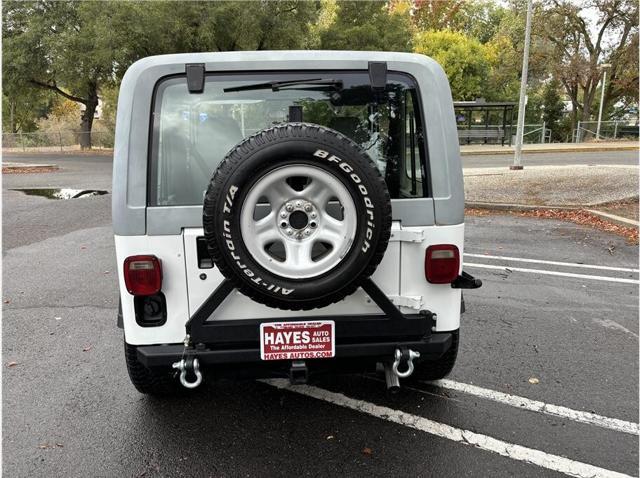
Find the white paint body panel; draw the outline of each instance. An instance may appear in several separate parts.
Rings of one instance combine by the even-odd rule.
[[[185,336],[185,323],[222,281],[223,277],[217,269],[198,269],[196,238],[204,234],[201,228],[190,228],[184,230],[182,235],[142,236],[115,236],[119,283],[126,342],[135,345],[173,343],[181,343]],[[384,257],[372,278],[381,290],[391,297],[399,297],[398,303],[411,303],[415,305],[416,300],[421,300],[421,307],[437,314],[437,331],[449,331],[459,329],[461,291],[447,284],[439,285],[427,283],[424,273],[424,260],[426,247],[433,244],[454,244],[463,252],[464,225],[401,228],[399,222],[394,222],[392,228],[394,239],[390,242]],[[124,259],[130,255],[153,254],[161,260],[163,271],[162,291],[166,297],[167,309],[167,322],[158,327],[140,327],[135,320],[133,298],[126,290],[122,268]],[[221,319],[230,320],[326,316],[333,316],[337,320],[346,315],[381,314],[380,308],[360,289],[341,301],[324,308],[307,311],[289,311],[271,308],[255,302],[238,292],[232,293],[215,312],[211,320]],[[416,313],[416,308],[400,307],[403,313]],[[200,277],[203,272],[207,276],[204,281]],[[421,242],[415,242],[421,236]]]

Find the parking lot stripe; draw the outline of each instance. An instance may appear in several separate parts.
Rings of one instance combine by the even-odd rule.
[[[523,446],[506,442],[492,437],[438,422],[432,420],[368,402],[351,398],[342,394],[307,385],[291,385],[287,379],[271,379],[260,381],[278,388],[310,397],[373,416],[377,418],[425,432],[435,436],[495,453],[502,456],[580,478],[591,478],[595,477],[610,478],[630,478],[628,475]]]
[[[519,258],[507,256],[499,256],[470,253],[464,253],[464,256],[479,258],[495,259],[519,262],[535,263],[551,265],[555,265],[569,267],[593,269],[628,272],[632,272],[639,273],[639,269],[616,267],[609,266],[591,265],[565,262],[542,260],[535,259]]]
[[[625,433],[636,435],[640,434],[640,426],[639,424],[583,411],[575,410],[566,407],[550,404],[535,400],[492,390],[469,384],[452,381],[453,380],[444,379],[425,383],[446,389],[457,391],[511,406],[520,409],[546,414],[601,427]]]
[[[466,262],[464,266],[489,269],[501,270],[506,272],[511,271],[540,274],[584,279],[633,284],[640,284],[640,281],[636,279],[631,279],[610,277],[593,275],[570,273],[544,270],[512,267],[472,263]]]

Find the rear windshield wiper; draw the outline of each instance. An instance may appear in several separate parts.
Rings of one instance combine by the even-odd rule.
[[[343,84],[342,80],[313,78],[314,79],[306,79],[282,81],[276,81],[226,88],[222,91],[227,92],[233,92],[253,90],[264,89],[270,89],[273,91],[277,91],[281,88],[291,86],[308,85],[312,86],[321,85],[333,86],[337,89],[341,89]]]

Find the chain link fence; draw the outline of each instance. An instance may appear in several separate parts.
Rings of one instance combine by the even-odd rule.
[[[53,152],[76,151],[81,149],[81,144],[90,144],[92,149],[109,149],[113,148],[114,140],[114,133],[106,131],[85,132],[67,131],[52,132],[16,133],[2,133],[2,150],[4,153],[17,152]]]

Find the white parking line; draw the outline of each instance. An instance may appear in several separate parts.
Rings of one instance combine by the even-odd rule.
[[[550,404],[484,388],[473,385],[453,381],[446,379],[429,382],[424,382],[444,389],[453,390],[476,396],[485,399],[508,405],[520,409],[542,413],[613,430],[634,435],[640,434],[640,424],[626,421],[614,418],[611,418],[588,412],[576,410],[561,406]]]
[[[464,253],[464,256],[479,258],[495,259],[519,262],[535,263],[580,268],[594,269],[616,271],[639,273],[639,269],[616,267],[584,264],[553,261],[533,259],[519,258],[507,256],[499,256],[470,253]]]
[[[623,283],[640,284],[640,280],[592,275],[569,273],[553,271],[534,269],[500,266],[495,265],[481,264],[465,262],[464,267],[472,267],[490,269],[507,271],[511,271],[540,274],[584,279]]]
[[[261,381],[272,386],[321,400],[411,428],[466,445],[470,445],[515,460],[531,464],[579,478],[591,478],[595,477],[612,478],[630,478],[628,475],[541,451],[510,443],[485,435],[433,421],[429,419],[349,397],[312,386],[302,385],[292,386],[287,379],[272,379]]]

